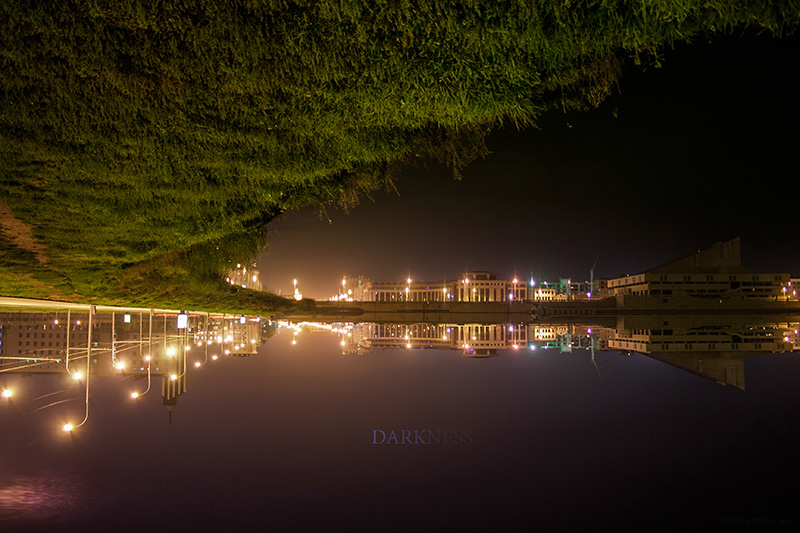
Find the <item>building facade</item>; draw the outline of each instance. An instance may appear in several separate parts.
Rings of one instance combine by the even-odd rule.
[[[529,287],[526,282],[518,279],[504,280],[498,278],[496,273],[483,271],[462,273],[460,280],[429,281],[408,279],[404,281],[374,281],[363,276],[343,278],[341,292],[331,300],[391,302],[506,302],[527,300],[529,295]]]
[[[707,249],[639,274],[606,280],[607,296],[645,296],[662,297],[667,304],[670,297],[688,297],[719,300],[744,299],[757,299],[780,300],[790,299],[793,288],[789,274],[771,274],[759,272],[741,267],[740,241],[738,237],[730,241],[719,243]]]

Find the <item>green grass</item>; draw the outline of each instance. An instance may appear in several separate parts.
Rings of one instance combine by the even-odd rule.
[[[119,0],[38,3],[10,0],[0,4],[0,200],[35,231],[51,261],[33,276],[67,293],[89,298],[128,299],[136,297],[122,282],[134,285],[130,273],[145,264],[152,271],[169,270],[174,254],[191,258],[192,268],[171,272],[159,282],[183,284],[189,299],[212,294],[229,261],[244,260],[256,251],[263,226],[290,208],[336,202],[351,206],[362,193],[390,185],[393,169],[417,157],[432,158],[451,164],[455,172],[485,152],[484,135],[497,124],[531,125],[546,111],[593,109],[613,90],[625,69],[657,66],[664,51],[675,43],[722,34],[765,32],[778,37],[793,32],[800,18],[800,2],[693,0],[565,1],[321,1],[145,2]],[[22,294],[35,290],[18,273],[29,271],[3,253],[0,293]],[[152,301],[176,297],[167,287],[139,284]],[[225,249],[226,256],[216,253],[218,244],[244,240]]]

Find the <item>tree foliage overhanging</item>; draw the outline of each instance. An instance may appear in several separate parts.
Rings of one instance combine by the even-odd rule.
[[[781,37],[794,31],[800,18],[800,2],[699,0],[553,1],[468,0],[162,1],[112,0],[45,2],[8,0],[0,5],[0,199],[20,220],[33,226],[47,251],[51,269],[64,275],[79,292],[102,294],[134,266],[179,252],[200,271],[216,274],[222,264],[198,264],[199,251],[215,251],[232,236],[252,234],[286,209],[334,201],[351,205],[361,192],[390,183],[392,167],[419,157],[435,158],[458,169],[485,151],[484,136],[495,124],[529,125],[549,109],[584,110],[596,107],[614,88],[625,67],[656,64],[664,50],[678,42],[743,31],[765,32]]]

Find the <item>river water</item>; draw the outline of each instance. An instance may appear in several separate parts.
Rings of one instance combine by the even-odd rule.
[[[191,318],[188,330],[176,330],[173,316],[107,314],[95,316],[87,383],[87,314],[0,312],[3,355],[0,387],[12,396],[0,398],[0,518],[4,530],[263,530],[553,530],[612,530],[632,526],[653,530],[754,526],[796,527],[798,454],[800,439],[800,359],[798,355],[797,321],[773,319],[748,323],[672,324],[683,351],[671,355],[652,351],[672,342],[643,327],[626,330],[571,324],[393,324],[279,324],[251,317]],[[726,336],[736,343],[714,353],[689,346],[690,337],[719,346]],[[636,335],[638,351],[620,347]]]

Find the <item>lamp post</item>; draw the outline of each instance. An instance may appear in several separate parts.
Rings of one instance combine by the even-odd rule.
[[[88,419],[89,411],[89,399],[90,395],[89,391],[90,383],[90,379],[92,343],[92,331],[95,306],[91,305],[89,308],[89,316],[88,339],[87,348],[86,371],[85,410],[85,415],[83,419],[79,424],[75,425],[68,422],[63,425],[62,428],[65,432],[69,432],[85,424]]]

